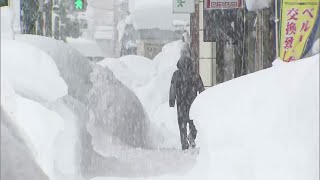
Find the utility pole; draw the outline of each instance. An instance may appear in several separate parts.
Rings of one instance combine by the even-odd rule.
[[[190,45],[191,49],[191,57],[193,61],[193,66],[195,71],[196,69],[196,72],[199,72],[199,0],[195,0],[195,12],[190,14],[190,31],[191,41]]]

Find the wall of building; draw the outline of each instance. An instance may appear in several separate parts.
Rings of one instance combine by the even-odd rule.
[[[216,83],[216,43],[214,42],[204,42],[204,35],[203,14],[203,8],[204,0],[200,0],[199,3],[199,72],[205,86],[208,87],[214,86]]]

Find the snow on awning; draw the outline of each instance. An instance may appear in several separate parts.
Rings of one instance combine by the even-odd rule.
[[[266,8],[271,6],[271,0],[245,0],[247,8],[249,11],[253,11]]]
[[[75,49],[79,51],[83,56],[88,57],[106,57],[106,53],[104,53],[95,41],[83,39],[79,38],[80,39],[68,38],[67,39],[68,44],[74,48]]]
[[[174,30],[174,27],[173,22],[178,20],[179,21],[189,21],[189,14],[173,14],[172,4],[172,0],[135,0],[132,9],[131,7],[132,21],[135,29],[139,30],[140,29],[158,29],[156,28],[163,30]]]

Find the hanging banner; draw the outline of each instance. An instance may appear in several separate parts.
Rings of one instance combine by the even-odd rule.
[[[173,0],[173,13],[194,13],[195,11],[195,0]]]
[[[309,51],[312,46],[314,40],[315,32],[319,24],[319,0],[282,0],[281,4],[280,23],[280,58],[284,61],[288,62],[300,59]]]
[[[206,9],[227,9],[242,8],[244,4],[243,1],[244,0],[206,0],[206,4],[205,5]]]

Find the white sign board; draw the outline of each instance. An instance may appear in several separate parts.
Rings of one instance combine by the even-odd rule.
[[[173,0],[173,13],[194,13],[195,11],[195,0]]]
[[[242,8],[244,5],[243,0],[206,0],[205,5],[206,8],[209,9],[225,9]]]

